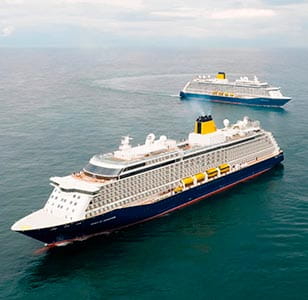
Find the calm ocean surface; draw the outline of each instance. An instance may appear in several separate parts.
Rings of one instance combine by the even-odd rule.
[[[308,133],[308,52],[304,50],[159,50],[151,51],[43,49],[0,49],[0,205],[0,299],[148,299],[308,299],[308,185],[307,181]],[[133,144],[142,143],[148,133],[163,134],[175,138],[184,138],[193,128],[194,120],[200,113],[211,113],[220,128],[225,117],[233,122],[246,115],[261,122],[262,127],[273,132],[285,154],[284,164],[256,179],[167,216],[105,237],[99,237],[39,254],[35,253],[43,244],[9,230],[10,226],[18,219],[43,206],[50,192],[49,177],[56,175],[62,176],[81,169],[92,155],[98,152],[108,152],[118,147],[121,137],[128,134],[134,137]],[[282,87],[282,92],[294,99],[283,109],[261,108],[209,103],[200,101],[182,101],[175,95],[194,74],[213,73],[224,71],[231,76],[256,75],[261,79]]]

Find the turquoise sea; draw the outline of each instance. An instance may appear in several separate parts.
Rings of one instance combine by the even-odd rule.
[[[308,186],[307,182],[308,132],[308,51],[297,49],[256,50],[178,49],[159,50],[89,49],[0,49],[0,224],[0,299],[253,299],[308,299]],[[263,128],[271,130],[285,153],[284,163],[263,176],[164,217],[107,236],[103,236],[46,251],[36,251],[44,246],[39,242],[10,231],[10,226],[18,219],[43,206],[50,192],[49,177],[57,175],[62,176],[81,169],[92,155],[99,152],[108,152],[117,148],[123,135],[131,134],[134,144],[142,143],[148,133],[163,134],[175,138],[183,138],[193,129],[194,119],[202,113],[211,113],[220,128],[225,117],[233,122],[246,116],[261,121]],[[176,95],[192,75],[224,71],[231,77],[256,75],[261,79],[282,87],[282,92],[294,99],[283,109],[249,107],[196,101],[181,101]]]

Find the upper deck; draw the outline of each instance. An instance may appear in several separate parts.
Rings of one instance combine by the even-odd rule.
[[[133,174],[137,171],[141,170],[153,165],[161,164],[168,161],[174,161],[189,156],[202,150],[210,150],[218,146],[227,146],[227,144],[240,140],[244,140],[249,137],[257,134],[260,129],[259,121],[252,121],[245,117],[244,119],[230,126],[228,119],[224,121],[225,128],[220,129],[216,129],[211,132],[204,134],[193,132],[189,134],[188,139],[180,142],[169,139],[165,136],[161,136],[159,139],[155,140],[155,135],[151,133],[147,137],[143,145],[139,145],[134,147],[130,145],[130,137],[124,137],[121,142],[120,148],[112,153],[104,154],[98,154],[92,157],[87,165],[82,171],[87,175],[92,175],[98,179],[107,179],[123,177]]]
[[[192,81],[195,82],[203,84],[225,85],[241,87],[265,88],[274,89],[279,89],[279,87],[270,86],[267,82],[263,82],[259,81],[257,77],[255,75],[253,79],[250,79],[246,76],[242,76],[238,79],[231,81],[225,77],[223,78],[212,77],[209,75],[200,75],[195,77]]]

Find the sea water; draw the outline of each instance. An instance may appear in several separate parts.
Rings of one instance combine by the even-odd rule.
[[[246,50],[188,49],[184,50],[58,49],[0,49],[0,198],[1,202],[0,255],[0,299],[7,299],[150,299],[308,299],[308,209],[307,192],[308,64],[308,52],[300,49],[278,50]],[[40,242],[11,231],[10,226],[18,219],[42,207],[52,189],[49,185],[49,177],[66,175],[81,169],[94,153],[114,151],[118,146],[122,136],[130,134],[133,144],[143,143],[148,132],[178,139],[184,138],[192,131],[195,118],[204,113],[213,115],[218,127],[222,127],[222,120],[226,118],[233,122],[246,116],[260,121],[262,126],[273,133],[285,155],[284,164],[258,178],[169,215],[107,236],[102,236],[45,252],[36,251],[43,246]],[[179,100],[178,91],[196,74],[213,74],[222,70],[231,78],[257,75],[259,79],[281,87],[284,95],[292,97],[292,101],[281,109],[218,104],[200,100]]]

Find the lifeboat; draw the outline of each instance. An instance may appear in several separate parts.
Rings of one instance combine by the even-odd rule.
[[[220,173],[222,174],[226,173],[230,171],[230,165],[228,164],[223,164],[219,166]]]
[[[183,187],[181,186],[179,186],[175,188],[174,191],[176,193],[178,193],[182,191],[183,189]]]
[[[194,180],[193,177],[188,177],[181,180],[181,181],[184,186],[190,185],[193,184]]]
[[[205,178],[205,174],[203,173],[198,173],[194,175],[194,179],[195,178],[197,182],[203,181]]]
[[[218,175],[218,172],[217,168],[210,168],[212,169],[208,169],[206,172],[208,176],[208,178],[212,178]]]

